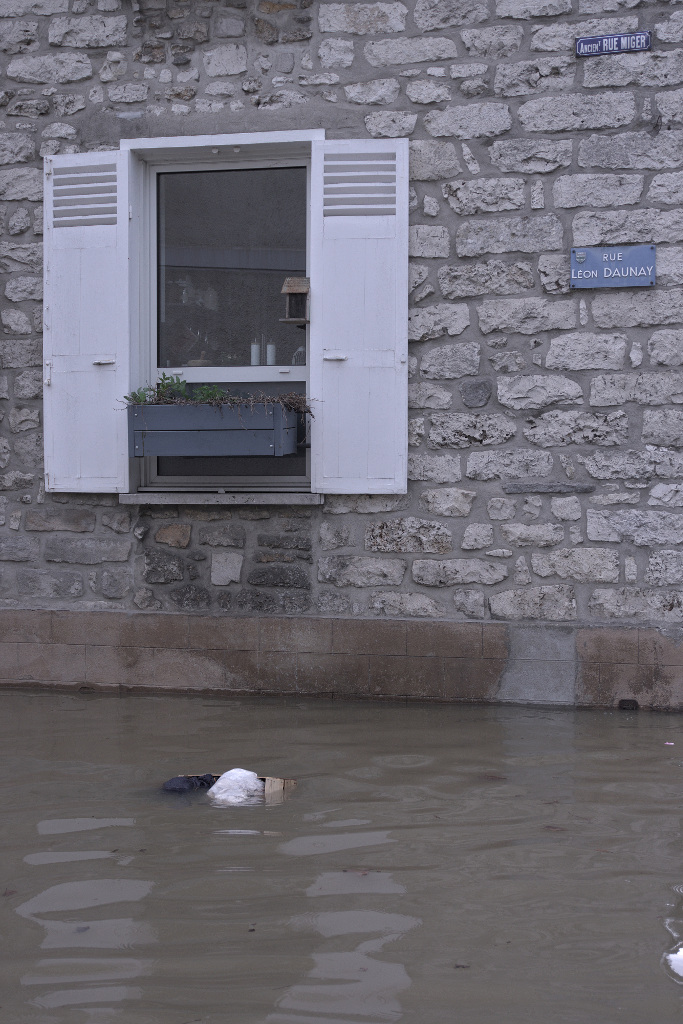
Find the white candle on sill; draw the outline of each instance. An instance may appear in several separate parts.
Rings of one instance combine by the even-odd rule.
[[[255,340],[255,341],[251,343],[251,365],[256,366],[260,365],[260,349],[261,347],[259,342]]]
[[[276,365],[276,348],[275,344],[271,342],[267,344],[267,365]]]

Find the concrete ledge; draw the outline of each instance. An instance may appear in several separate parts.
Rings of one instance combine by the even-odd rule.
[[[636,700],[641,708],[683,710],[683,630],[660,630],[655,628],[488,622],[424,622],[384,619],[374,621],[328,618],[221,617],[152,612],[64,611],[0,609],[0,687],[37,686],[115,691],[199,692],[280,695],[291,694],[378,699],[384,698],[454,702],[545,704],[584,707],[615,707],[622,700]]]

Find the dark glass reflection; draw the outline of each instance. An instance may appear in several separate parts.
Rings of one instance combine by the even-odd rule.
[[[158,358],[160,367],[195,366],[302,365],[305,361],[305,331],[279,321],[285,314],[285,297],[280,293],[285,277],[306,275],[306,169],[284,168],[166,173],[158,175]]]
[[[159,482],[168,477],[174,478],[230,478],[243,477],[247,478],[274,477],[288,478],[293,477],[306,478],[306,462],[305,451],[295,455],[273,458],[256,456],[240,457],[160,457],[157,461]]]

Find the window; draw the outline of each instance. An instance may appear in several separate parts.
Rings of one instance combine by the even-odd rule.
[[[46,162],[45,428],[46,488],[53,491],[175,492],[249,490],[266,492],[403,493],[406,485],[407,353],[407,143],[403,140],[326,142],[320,131],[152,140],[124,140],[119,151],[51,157]],[[163,372],[181,375],[190,384],[223,383],[243,393],[297,391],[306,395],[314,411],[309,429],[301,416],[296,453],[288,456],[170,456],[129,459],[124,395]],[[310,278],[310,324],[285,322],[284,278]]]
[[[152,307],[157,319],[150,333],[157,352],[152,359],[157,371],[180,376],[191,383],[225,383],[234,394],[307,392],[307,338],[305,328],[282,322],[285,307],[282,289],[286,277],[307,275],[307,166],[247,167],[204,170],[170,170],[163,166],[151,167],[156,214],[156,302]],[[141,466],[141,490],[215,490],[217,486],[240,490],[282,491],[310,489],[306,416],[298,416],[297,451],[282,457],[257,456],[148,457]]]
[[[281,322],[284,306],[281,289],[285,276],[306,276],[307,175],[305,166],[212,171],[161,171],[157,176],[157,331],[159,368],[222,367],[227,370],[260,365],[306,364],[306,337]]]

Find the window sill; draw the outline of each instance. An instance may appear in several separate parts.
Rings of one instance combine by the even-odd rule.
[[[148,492],[118,493],[119,504],[130,505],[229,505],[235,506],[254,505],[283,505],[300,506],[323,505],[325,495],[306,492],[235,492],[231,493],[199,492]]]

